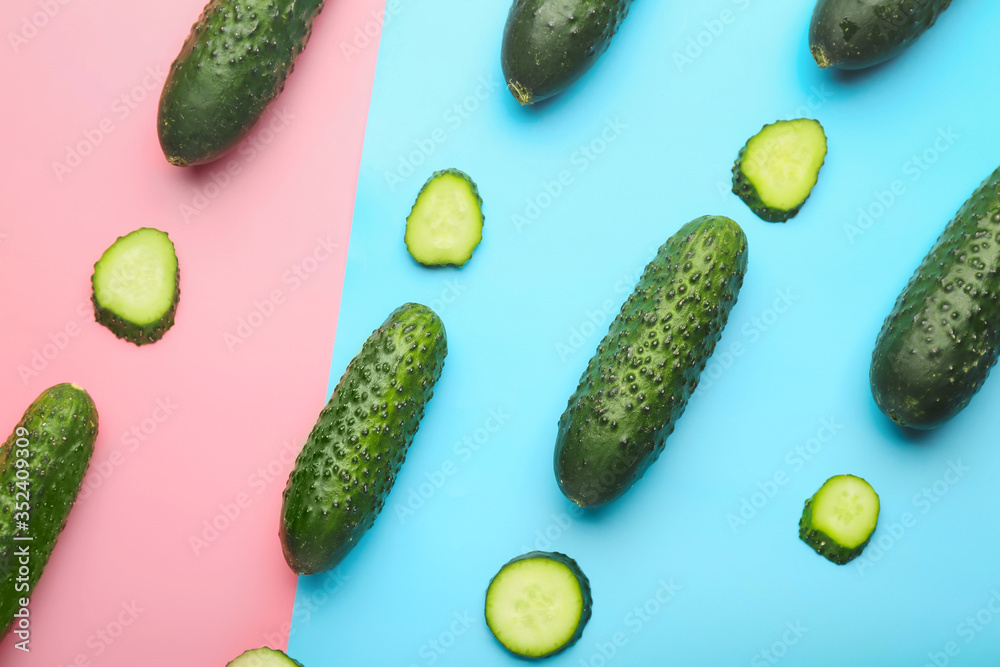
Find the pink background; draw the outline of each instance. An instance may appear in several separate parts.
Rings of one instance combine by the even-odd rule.
[[[6,34],[0,60],[5,87],[0,246],[0,428],[5,439],[28,404],[47,386],[73,380],[91,392],[100,412],[100,432],[85,487],[31,601],[31,654],[15,650],[12,634],[0,646],[0,665],[55,665],[224,664],[245,649],[268,644],[284,649],[296,580],[282,559],[277,531],[281,493],[292,461],[325,400],[364,127],[377,53],[377,38],[347,54],[358,29],[377,33],[379,0],[328,3],[286,89],[241,149],[207,167],[184,170],[167,165],[156,140],[155,116],[162,79],[203,5],[203,0],[179,0],[139,4],[122,0],[7,0],[0,11]],[[138,348],[94,323],[89,301],[92,265],[115,238],[144,225],[167,230],[176,246],[181,269],[181,300],[174,328],[157,344]],[[223,529],[205,533],[205,521]],[[196,550],[191,537],[205,540]]]

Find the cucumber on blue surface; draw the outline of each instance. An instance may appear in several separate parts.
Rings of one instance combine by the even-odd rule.
[[[583,508],[607,504],[625,493],[660,455],[665,441],[679,419],[720,336],[740,290],[747,265],[747,239],[740,225],[724,216],[704,216],[687,223],[660,247],[598,346],[559,422],[554,460],[555,475],[562,493]]]
[[[909,280],[882,326],[874,348],[870,370],[871,389],[876,403],[883,413],[902,426],[915,429],[930,429],[941,425],[963,410],[983,385],[1000,352],[1000,171],[999,167],[976,190],[962,206]]]
[[[932,27],[941,13],[950,6],[952,0],[818,0],[813,13],[809,33],[810,49],[814,59],[821,68],[862,69],[887,61],[915,42],[925,31]]]
[[[347,368],[310,433],[292,469],[284,492],[279,534],[286,562],[297,574],[317,574],[334,568],[357,544],[379,515],[414,437],[443,366],[448,347],[443,322],[429,307],[409,302],[393,311],[381,326],[373,332]]]
[[[586,73],[606,50],[628,12],[632,0],[514,0],[505,25],[501,49],[501,64],[507,88],[521,105],[529,105],[549,98],[565,90]]]

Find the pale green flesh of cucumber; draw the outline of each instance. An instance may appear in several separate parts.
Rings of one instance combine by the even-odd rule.
[[[228,663],[226,667],[301,667],[298,662],[291,659],[282,652],[268,648],[260,648],[245,652],[232,661]]]
[[[94,293],[97,303],[122,319],[139,326],[155,323],[172,309],[176,290],[177,260],[173,245],[165,233],[154,229],[142,228],[119,239],[102,255],[95,267],[94,278]]]
[[[876,527],[879,511],[879,498],[871,486],[863,479],[850,475],[838,475],[828,480],[811,499],[811,528],[823,533],[840,546],[847,549],[853,549],[863,544],[870,538]]]
[[[468,182],[459,176],[447,172],[431,181],[420,194],[407,220],[405,242],[410,253],[418,263],[428,265],[463,265],[470,257],[482,238],[483,219],[478,198]]]
[[[500,643],[512,652],[525,657],[545,656],[559,649],[574,637],[583,614],[584,600],[578,579],[567,565],[548,558],[532,558],[507,564],[494,579],[487,592],[486,605],[486,617],[488,625]]]
[[[807,199],[818,178],[818,173],[824,162],[827,149],[826,138],[820,123],[809,119],[798,119],[790,121],[782,121],[766,127],[749,141],[741,167],[743,174],[753,185],[761,201],[770,208],[788,210],[798,207]]]

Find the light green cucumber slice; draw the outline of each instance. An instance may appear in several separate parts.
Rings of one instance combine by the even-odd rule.
[[[741,149],[733,169],[733,192],[742,198],[757,216],[769,222],[783,222],[795,216],[808,198],[817,181],[820,169],[824,163],[827,150],[827,140],[822,126],[817,120],[803,119],[780,121],[767,125]]]
[[[118,337],[140,345],[158,341],[173,324],[179,297],[179,268],[174,246],[166,233],[152,228],[141,228],[117,239],[103,254],[95,265],[92,282],[96,320],[108,328]]]
[[[867,481],[853,475],[839,475],[829,478],[814,495],[806,502],[800,522],[800,538],[816,551],[834,563],[846,564],[861,554],[876,529],[880,507],[878,495]]]
[[[591,615],[592,599],[588,580],[574,560],[563,554],[537,551],[518,556],[505,564],[491,582],[486,593],[485,615],[488,626],[498,641],[511,652],[524,658],[544,658],[564,650],[579,639]]]
[[[464,265],[471,257],[473,252],[481,241],[483,224],[482,201],[476,185],[468,175],[458,169],[447,169],[434,173],[421,189],[407,219],[404,241],[411,256],[419,263],[427,266]]]
[[[264,647],[247,651],[228,663],[226,667],[303,667],[300,663],[290,658],[281,651]]]

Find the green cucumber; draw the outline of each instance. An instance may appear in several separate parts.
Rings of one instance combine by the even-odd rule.
[[[783,222],[795,216],[810,195],[825,159],[827,148],[826,136],[821,124],[815,120],[805,118],[777,122],[764,126],[740,151],[732,170],[733,192],[742,198],[757,216],[769,222]]]
[[[501,50],[501,66],[508,89],[520,104],[529,105],[560,93],[580,78],[606,50],[629,10],[632,0],[514,0],[508,15],[503,34]]]
[[[212,162],[234,147],[252,128],[275,97],[281,92],[298,56],[306,46],[314,20],[324,6],[322,0],[211,0],[191,30],[169,72],[161,92],[157,122],[160,145],[168,161],[177,167]]]
[[[482,211],[482,200],[475,182],[465,173],[456,169],[446,169],[434,173],[420,190],[406,222],[404,241],[410,254],[418,263],[428,266],[454,265],[462,267],[469,259],[481,240],[484,217]]]
[[[800,538],[818,553],[836,564],[846,564],[861,554],[876,529],[880,507],[879,497],[867,481],[853,475],[839,475],[829,478],[814,495],[806,501],[800,521]]]
[[[139,345],[157,342],[173,325],[179,298],[179,268],[174,246],[166,233],[152,228],[141,228],[117,239],[103,254],[95,265],[92,277],[92,299],[95,309],[96,321],[107,327],[118,337]]]
[[[85,390],[74,384],[59,384],[45,390],[32,402],[0,450],[0,638],[9,631],[42,574],[78,494],[93,452],[98,429],[98,414],[93,401]]]
[[[284,492],[279,535],[287,563],[297,574],[314,574],[330,570],[344,558],[370,528],[380,512],[419,425],[426,404],[441,373],[447,351],[446,334],[440,318],[428,307],[410,302],[395,310],[364,344],[358,355],[351,361],[298,456]]]
[[[281,651],[265,647],[246,651],[233,660],[227,663],[226,667],[303,667],[299,662],[289,658],[286,654]]]
[[[504,565],[491,581],[486,592],[485,616],[488,627],[502,646],[519,657],[535,659],[549,657],[566,649],[580,638],[592,612],[592,599],[589,581],[575,561],[562,553],[534,551],[514,558]]]
[[[613,322],[583,374],[579,384],[559,422],[554,461],[555,475],[564,495],[582,507],[594,507],[613,501],[629,489],[658,457],[695,388],[736,301],[747,266],[747,238],[738,224],[725,216],[705,216],[689,222],[662,245]]]
[[[939,15],[950,6],[952,0],[818,0],[813,13],[809,33],[810,51],[820,68],[862,69],[887,61],[909,46],[934,24]]]
[[[1000,352],[1000,171],[999,167],[978,188],[957,212],[908,282],[882,326],[874,348],[870,372],[873,397],[883,413],[902,426],[918,429],[934,428],[949,420],[965,408],[984,383]]]

